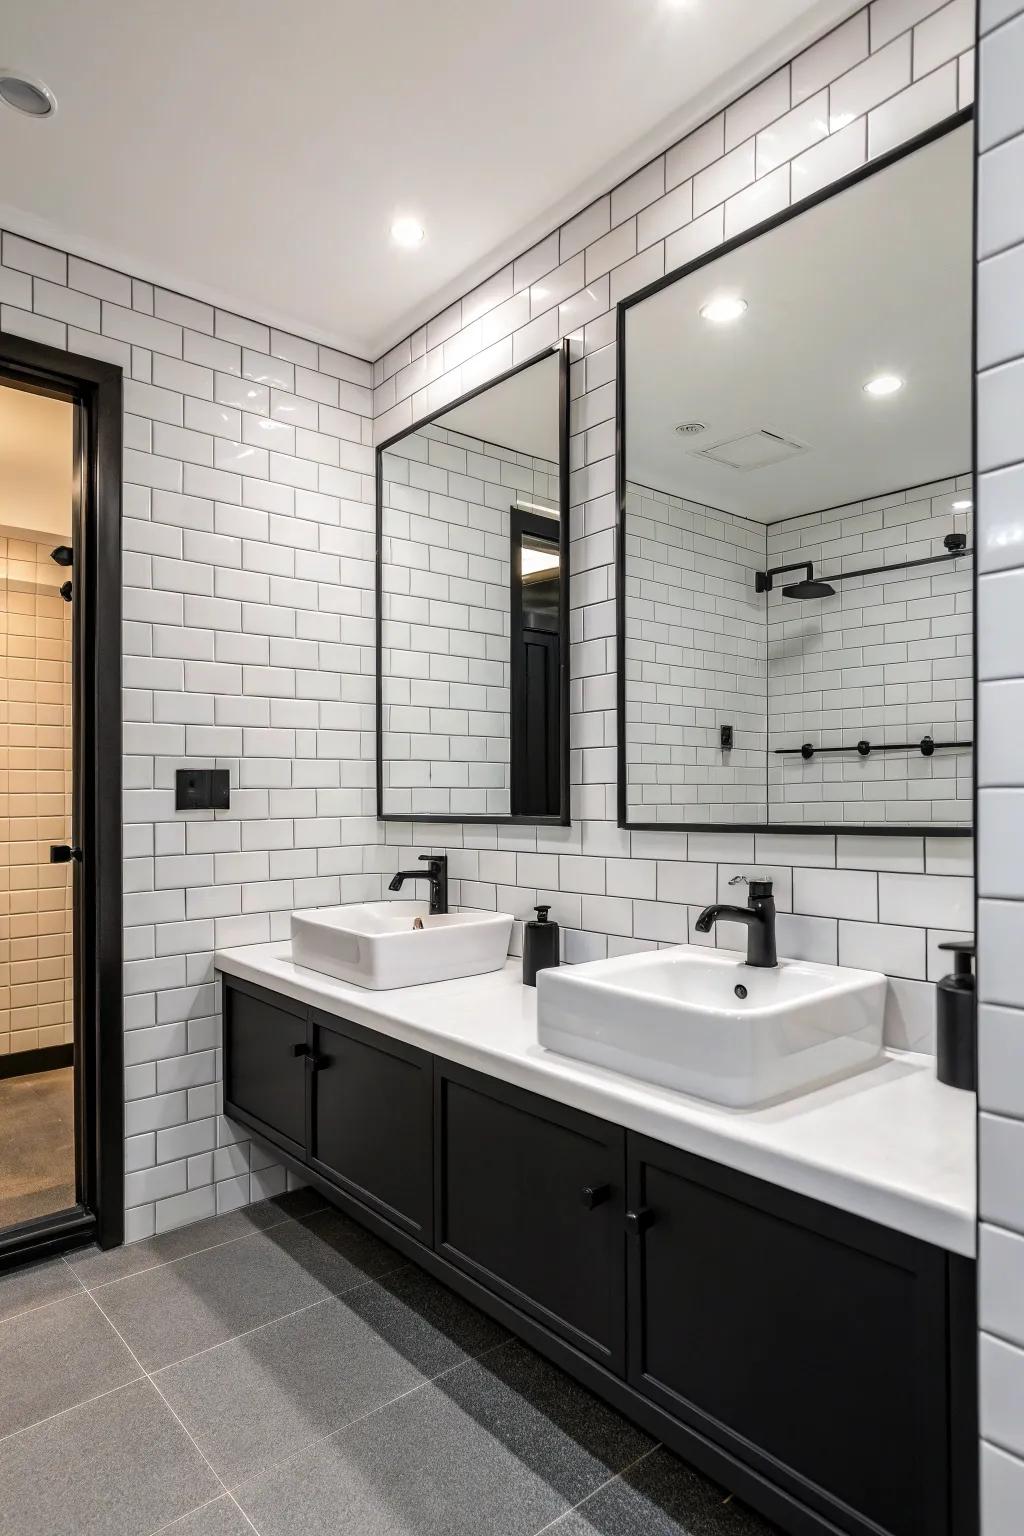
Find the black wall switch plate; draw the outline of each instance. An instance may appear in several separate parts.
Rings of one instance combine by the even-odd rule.
[[[230,805],[229,771],[225,769],[194,769],[185,768],[176,770],[175,779],[175,810],[216,809],[227,809]]]
[[[720,732],[720,745],[723,750],[731,750],[733,746],[733,729],[732,725],[722,725]]]

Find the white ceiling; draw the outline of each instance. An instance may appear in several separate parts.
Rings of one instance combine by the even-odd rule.
[[[0,63],[42,78],[59,100],[55,118],[36,122],[0,107],[0,216],[7,227],[372,358],[736,93],[859,6],[860,0],[412,0],[91,0],[4,0]],[[388,227],[399,212],[419,216],[429,236],[414,252],[390,244]]]
[[[676,282],[627,311],[626,420],[627,478],[763,522],[829,507],[964,472],[971,464],[972,134],[968,125]],[[761,469],[741,471],[694,457],[694,451],[761,428],[806,445],[808,451]],[[714,326],[700,317],[700,308],[716,295],[742,296],[750,307],[739,320]],[[864,381],[885,371],[907,381],[899,394],[874,399],[863,392]],[[706,430],[697,437],[682,437],[673,429],[689,420],[703,422]]]
[[[555,462],[559,462],[559,359],[556,352],[548,357],[519,371],[437,418],[437,425],[473,436],[494,444]]]

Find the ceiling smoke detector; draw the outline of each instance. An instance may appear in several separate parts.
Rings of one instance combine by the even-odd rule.
[[[697,421],[679,423],[674,429],[677,434],[684,435],[697,435],[705,430],[705,424]]]
[[[56,97],[42,81],[17,69],[0,67],[0,102],[26,116],[40,118],[51,116],[57,111]]]

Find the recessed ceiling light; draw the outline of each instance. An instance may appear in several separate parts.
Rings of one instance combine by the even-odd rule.
[[[721,296],[705,304],[700,311],[701,317],[710,323],[719,324],[731,323],[741,317],[748,307],[747,302],[741,298],[734,296]]]
[[[952,511],[965,511],[973,508],[973,501],[968,499],[954,501],[952,504]]]
[[[56,98],[43,82],[18,70],[0,67],[0,101],[24,115],[41,118],[53,115],[57,108]]]
[[[887,396],[896,393],[904,387],[904,380],[893,374],[880,374],[868,380],[863,386],[864,392],[877,397]]]
[[[392,223],[390,233],[395,243],[404,248],[413,248],[421,244],[425,237],[425,229],[415,218],[404,216],[397,219]]]
[[[691,421],[678,424],[673,430],[678,434],[683,435],[696,435],[705,431],[705,424],[697,421]]]

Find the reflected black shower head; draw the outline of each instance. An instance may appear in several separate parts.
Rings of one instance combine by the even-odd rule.
[[[809,578],[782,588],[782,595],[786,598],[798,600],[822,598],[834,595],[835,590],[833,586],[825,580]]]

